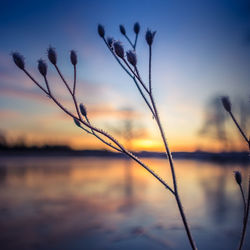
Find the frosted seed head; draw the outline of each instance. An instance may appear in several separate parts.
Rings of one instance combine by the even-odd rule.
[[[81,103],[80,106],[80,110],[81,114],[85,117],[87,116],[87,111],[84,105]]]
[[[38,59],[38,69],[41,75],[45,77],[47,74],[47,64],[43,61],[45,60],[40,59],[39,61]]]
[[[50,62],[54,65],[56,65],[57,61],[57,55],[55,49],[51,47],[49,47],[47,51],[48,53],[48,58]]]
[[[135,67],[137,63],[137,59],[136,55],[134,51],[130,50],[131,51],[126,52],[128,62]]]
[[[74,67],[77,63],[77,55],[75,51],[73,50],[71,50],[70,55],[70,59],[73,66],[74,64]]]
[[[18,52],[14,52],[13,54],[12,52],[12,56],[13,60],[17,67],[21,69],[22,70],[24,70],[25,66],[24,57],[20,54]]]
[[[115,43],[113,44],[116,55],[121,58],[124,58],[124,49],[120,41],[115,41],[117,42],[113,42]]]
[[[100,24],[98,26],[98,33],[100,37],[104,38],[105,34],[105,30],[103,26]]]
[[[145,39],[146,39],[148,45],[151,46],[153,42],[155,34],[156,34],[156,31],[152,32],[152,31],[148,29],[146,33]]]
[[[120,25],[119,28],[120,28],[120,32],[125,36],[126,35],[126,31],[124,26],[122,25]]]
[[[234,173],[235,177],[235,181],[236,181],[238,185],[241,185],[242,181],[242,177],[240,172],[239,171],[235,171]]]
[[[228,96],[224,96],[222,97],[221,98],[221,99],[223,106],[227,112],[231,112],[231,104],[230,100]]]
[[[138,34],[140,30],[140,26],[138,22],[137,21],[134,25],[134,30],[135,34]]]

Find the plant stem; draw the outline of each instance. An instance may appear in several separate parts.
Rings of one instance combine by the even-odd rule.
[[[161,136],[165,147],[167,158],[168,158],[171,170],[172,178],[174,187],[175,197],[179,210],[185,229],[191,246],[193,250],[197,249],[190,230],[189,227],[180,198],[179,196],[177,183],[172,155],[169,147],[167,141],[160,119],[158,112],[153,96],[152,91],[151,76],[151,72],[152,52],[152,48],[150,44],[149,49],[149,95],[155,115],[156,122],[160,131]],[[136,68],[137,71],[136,71],[139,77],[139,73]]]
[[[76,65],[74,65],[74,77],[73,90],[73,95],[75,95],[76,81]]]
[[[73,93],[65,79],[59,69],[57,65],[56,64],[54,65],[60,77],[64,83],[71,95],[73,95]]]
[[[118,148],[114,146],[110,143],[109,143],[104,140],[97,134],[96,134],[94,130],[92,130],[92,135],[93,135],[105,144],[117,151],[121,153],[123,153],[123,151]],[[88,122],[89,125],[91,125],[89,120],[87,116],[87,114],[85,117],[87,122]]]
[[[132,47],[134,50],[135,48],[128,36],[126,34],[124,35],[126,39],[127,39],[129,43]]]
[[[136,86],[138,89],[141,95],[145,101],[147,105],[151,111],[154,118],[154,113],[152,108],[147,99],[143,93],[136,79],[137,75],[135,75],[133,71],[129,65],[129,68],[131,72],[132,73],[130,73],[117,57],[113,51],[109,46],[106,40],[105,39],[104,37],[103,39],[104,41],[109,50],[119,64],[124,70],[133,80],[135,82]],[[127,65],[128,65],[126,61],[124,60],[126,64]],[[146,90],[147,92],[149,91],[147,90]],[[145,84],[144,87],[145,89]]]
[[[157,124],[159,128],[160,132],[165,148],[167,157],[169,161],[171,170],[174,188],[175,196],[176,200],[179,210],[185,229],[191,246],[193,250],[195,250],[197,249],[190,230],[181,202],[179,195],[178,190],[175,172],[174,165],[170,149],[169,148],[165,135],[164,131],[162,127],[155,102],[151,92],[150,97],[154,111]]]
[[[149,46],[149,92],[152,93],[151,78],[151,69],[152,55],[152,46]]]
[[[194,241],[191,234],[189,227],[181,202],[178,192],[177,184],[176,179],[175,173],[174,166],[170,149],[169,149],[165,135],[160,120],[158,113],[152,93],[151,80],[151,64],[152,56],[151,45],[150,47],[149,68],[149,80],[150,82],[149,87],[149,91],[143,82],[141,78],[138,70],[136,66],[135,67],[135,73],[123,57],[123,61],[130,71],[129,73],[128,70],[121,63],[114,53],[109,47],[105,39],[104,40],[111,52],[118,62],[126,72],[130,75],[135,82],[135,78],[137,78],[149,96],[152,104],[152,108],[151,109],[151,105],[146,102],[150,108],[150,109],[156,120],[162,139],[163,140],[166,152],[170,165],[172,176],[174,188],[173,193],[175,197],[184,226],[191,246],[193,250],[197,249]],[[144,99],[145,100],[147,100],[145,96],[138,86],[138,84],[136,84],[136,85]],[[130,73],[131,72],[134,76],[133,78]]]
[[[241,128],[239,124],[235,118],[232,112],[230,111],[229,113],[232,119],[240,132],[244,139],[248,144],[249,148],[250,146],[250,142],[245,134]]]
[[[249,179],[248,194],[247,205],[246,210],[246,214],[244,216],[243,225],[241,237],[239,245],[238,250],[241,250],[242,249],[245,237],[247,225],[249,213],[250,201],[250,177]]]
[[[123,147],[119,142],[110,135],[102,130],[97,128],[86,122],[82,119],[79,113],[78,105],[76,101],[75,97],[73,94],[73,99],[77,110],[78,116],[78,118],[74,115],[63,106],[50,92],[50,94],[34,79],[28,71],[24,70],[23,70],[26,75],[44,92],[52,99],[59,108],[67,114],[74,119],[76,119],[90,129],[96,132],[101,134],[107,138],[120,148],[123,153],[132,159],[140,165],[145,169],[152,175],[167,189],[174,195],[175,195],[175,193],[173,189],[159,176],[145,164],[134,155]],[[110,146],[110,145],[111,144],[107,143],[106,144]],[[68,90],[71,92],[69,88]]]
[[[244,209],[244,216],[245,218],[247,207],[247,206],[244,193],[242,187],[241,183],[240,185],[239,185],[242,197],[243,201]]]
[[[138,34],[136,34],[135,39],[134,46],[133,47],[135,51],[136,49],[136,47],[138,38]]]

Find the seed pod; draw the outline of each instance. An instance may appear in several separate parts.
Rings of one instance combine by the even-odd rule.
[[[75,126],[81,127],[81,125],[78,119],[74,118],[74,123],[77,125]]]
[[[240,172],[239,171],[235,171],[234,173],[235,175],[235,179],[238,185],[241,185],[242,181],[242,177]]]
[[[45,62],[41,59],[39,60],[38,61],[38,69],[41,75],[45,77],[47,74],[47,66]]]
[[[120,27],[120,32],[125,36],[126,35],[126,31],[124,26],[122,25],[118,26]]]
[[[12,56],[13,60],[17,67],[21,69],[22,70],[24,70],[25,66],[24,57],[20,54],[18,52],[14,52],[13,54],[12,52]]]
[[[73,66],[74,64],[74,67],[77,63],[77,55],[75,51],[73,50],[71,50],[70,55],[70,59]]]
[[[113,42],[115,43],[113,44],[116,55],[121,58],[124,58],[124,49],[120,41],[115,41],[117,42]]]
[[[108,36],[107,40],[108,45],[111,49],[113,44],[114,39],[109,37]]]
[[[80,106],[80,110],[82,115],[85,117],[87,116],[87,111],[84,105],[81,103]]]
[[[152,31],[148,29],[146,33],[146,34],[145,38],[149,46],[151,46],[153,42],[154,37],[156,33],[156,31],[152,32]]]
[[[105,30],[103,26],[99,24],[98,27],[98,33],[100,37],[104,38],[105,34]]]
[[[230,100],[228,96],[223,96],[221,99],[223,106],[227,112],[231,112],[231,104]]]
[[[56,65],[57,61],[57,55],[55,49],[51,47],[49,47],[48,51],[47,49],[48,54],[48,58],[50,62],[54,65]]]
[[[136,55],[134,51],[130,50],[131,51],[126,52],[128,62],[135,67],[137,63],[137,59]]]
[[[140,26],[138,22],[137,21],[134,25],[134,30],[135,34],[138,34],[140,30]]]

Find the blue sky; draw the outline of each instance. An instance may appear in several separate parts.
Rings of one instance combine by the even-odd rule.
[[[119,121],[119,108],[130,107],[138,113],[136,121],[148,130],[147,137],[136,143],[142,149],[148,143],[158,149],[158,136],[153,122],[143,102],[131,81],[116,63],[97,34],[96,30],[98,23],[103,24],[108,35],[123,41],[125,48],[130,48],[119,32],[119,24],[124,24],[129,35],[134,36],[132,29],[134,22],[138,21],[141,25],[141,31],[138,43],[138,66],[147,81],[148,50],[144,38],[147,27],[157,31],[153,49],[153,88],[163,121],[169,134],[170,143],[177,149],[190,149],[207,146],[209,142],[200,137],[197,133],[202,124],[204,106],[213,96],[224,94],[232,96],[232,100],[249,98],[250,60],[250,5],[248,1],[109,1],[6,1],[2,4],[0,12],[0,30],[1,34],[0,53],[0,105],[1,129],[11,136],[25,135],[33,143],[46,142],[54,136],[54,140],[84,147],[96,145],[93,139],[89,139],[89,145],[79,139],[79,131],[51,104],[13,64],[9,55],[11,51],[18,51],[25,56],[27,67],[39,79],[39,75],[36,71],[36,61],[41,57],[46,59],[46,50],[50,44],[56,48],[60,67],[68,79],[72,81],[72,68],[69,61],[69,51],[74,48],[79,54],[78,77],[78,99],[86,104],[95,122],[101,127],[106,128]],[[49,73],[56,91],[64,100],[68,100],[52,67],[49,67]]]

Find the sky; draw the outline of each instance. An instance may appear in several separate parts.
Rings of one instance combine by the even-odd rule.
[[[134,150],[162,150],[163,146],[155,122],[133,83],[117,63],[97,33],[97,26],[100,22],[104,27],[107,35],[122,41],[125,50],[132,49],[119,31],[119,25],[123,23],[129,36],[134,40],[133,24],[139,21],[141,28],[137,47],[138,67],[145,82],[148,80],[148,47],[145,41],[145,33],[148,28],[157,31],[153,45],[152,68],[152,79],[153,93],[157,104],[164,129],[172,150],[177,151],[210,150],[223,150],[225,145],[210,134],[203,135],[199,132],[203,126],[208,106],[215,96],[229,95],[233,104],[243,100],[249,106],[250,90],[250,5],[248,1],[227,0],[223,1],[170,1],[166,0],[138,1],[91,0],[85,1],[9,1],[1,2],[0,17],[0,31],[1,35],[0,50],[0,131],[6,135],[11,142],[24,137],[29,145],[55,144],[67,144],[74,148],[95,148],[102,149],[106,147],[89,135],[84,134],[74,125],[73,121],[57,108],[13,63],[10,54],[15,50],[24,55],[27,69],[43,84],[43,80],[37,69],[37,60],[41,58],[47,60],[46,49],[51,46],[57,49],[58,65],[69,83],[73,83],[73,69],[69,59],[69,51],[74,48],[78,55],[77,76],[77,99],[87,107],[90,120],[98,127],[103,129],[118,137],[124,144],[128,143],[124,136],[128,119],[132,125],[132,142],[128,145]],[[73,110],[70,97],[52,65],[48,63],[48,77],[52,91],[69,109]],[[237,149],[244,148],[235,128],[230,125],[231,120],[226,120],[226,126],[229,130],[230,145]]]

